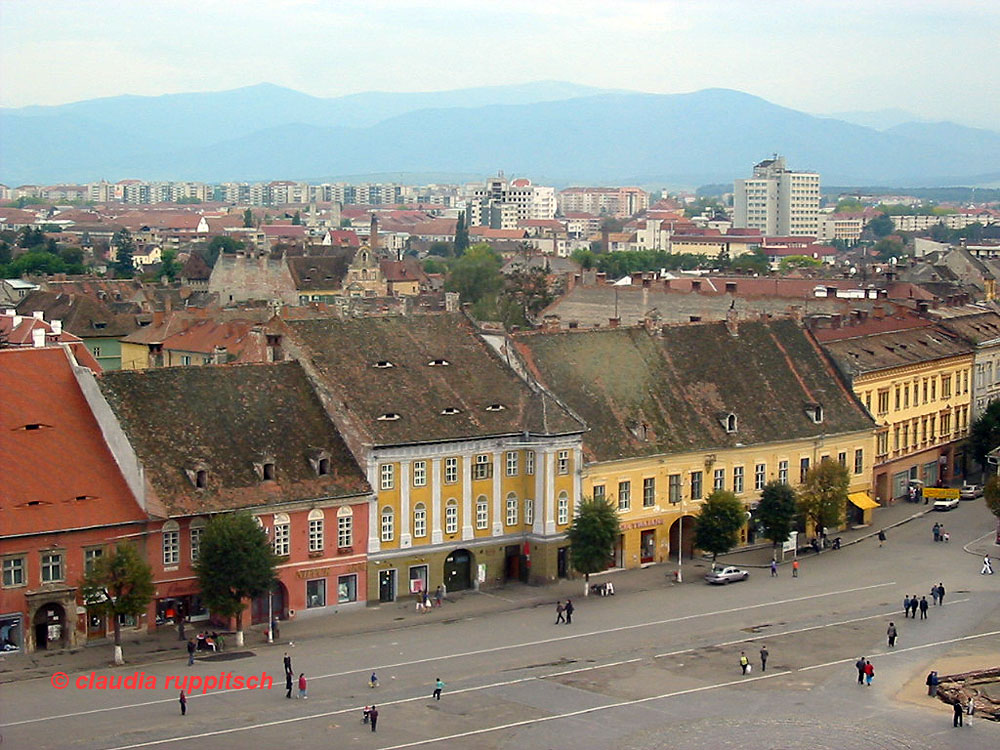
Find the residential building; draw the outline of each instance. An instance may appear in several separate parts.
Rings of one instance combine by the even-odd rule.
[[[556,211],[556,205],[554,188],[532,185],[531,181],[524,178],[519,178],[508,182],[501,171],[497,177],[491,178],[484,185],[472,188],[468,204],[469,226],[483,226],[495,229],[516,229],[520,220],[529,219],[541,220],[554,218]]]
[[[559,191],[557,198],[559,215],[566,216],[573,213],[583,213],[620,219],[626,219],[650,207],[648,193],[639,187],[570,187]]]
[[[735,180],[733,225],[759,230],[765,235],[806,235],[817,236],[820,193],[820,174],[813,172],[798,172],[787,169],[784,157],[776,155],[755,165],[752,178]]]
[[[971,305],[955,308],[942,308],[938,310],[929,310],[928,314],[943,328],[961,337],[974,346],[970,421],[975,422],[991,402],[1000,399],[1000,317],[995,310],[985,310],[980,306]]]

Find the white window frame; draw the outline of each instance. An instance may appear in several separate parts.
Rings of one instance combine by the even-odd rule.
[[[655,477],[643,477],[643,499],[642,504],[644,508],[652,507],[655,506]]]
[[[569,522],[569,499],[566,492],[562,491],[558,497],[557,506],[557,524],[564,525]]]
[[[338,531],[337,544],[339,549],[350,549],[353,545],[353,511],[347,506],[342,506],[337,512]]]
[[[778,481],[783,484],[788,484],[788,478],[789,460],[781,460],[778,464]]]
[[[192,562],[196,562],[200,554],[200,545],[202,536],[207,523],[204,518],[194,518],[189,525],[190,557]]]
[[[102,547],[84,548],[84,570],[85,574],[90,573],[97,561],[103,557],[104,553],[104,548]]]
[[[487,529],[489,525],[489,504],[487,499],[484,495],[480,495],[477,499],[476,504],[476,528],[479,530]]]
[[[445,534],[456,534],[458,531],[458,504],[456,499],[452,498],[447,501],[445,509]]]
[[[623,480],[618,482],[618,511],[626,511],[630,510],[631,494],[631,484],[630,480]]]
[[[766,463],[757,463],[755,466],[755,491],[762,491],[766,483]]]
[[[390,490],[394,488],[394,464],[390,463],[384,463],[380,465],[380,490]]]
[[[506,454],[506,476],[511,477],[518,475],[519,467],[519,454],[515,451],[508,451]]]
[[[488,454],[476,454],[475,461],[473,468],[473,480],[486,480],[492,478],[492,457]]]
[[[517,497],[515,493],[508,493],[506,500],[506,526],[517,526],[519,519],[519,510]]]
[[[427,535],[427,513],[425,503],[418,503],[414,506],[413,529],[413,534],[414,538],[425,538]]]
[[[25,586],[27,578],[27,567],[25,555],[6,557],[3,560],[3,587],[10,588]],[[21,580],[14,580],[17,578]]]
[[[734,466],[733,471],[733,490],[734,494],[742,494],[744,491],[744,466]]]
[[[290,544],[291,540],[290,529],[290,517],[286,514],[275,514],[273,522],[273,544],[274,554],[280,557],[286,557],[290,555]]]
[[[394,509],[390,506],[384,506],[380,512],[380,540],[383,542],[390,542],[394,540]]]
[[[427,483],[427,464],[426,460],[418,460],[413,462],[413,487],[424,487]]]
[[[180,560],[180,539],[179,524],[173,520],[169,520],[163,524],[161,531],[162,538],[161,543],[163,564],[165,567],[178,565]]]
[[[535,451],[525,451],[525,473],[528,475],[534,475],[535,471]]]
[[[565,475],[569,473],[569,450],[559,450],[557,456],[557,473],[560,475]]]
[[[525,498],[524,503],[524,511],[525,525],[529,528],[533,527],[534,517],[534,500],[530,498]]]
[[[445,471],[444,480],[445,484],[453,484],[458,482],[458,457],[449,457],[445,459]]]
[[[324,515],[322,509],[312,509],[308,516],[308,552],[322,552],[325,548],[325,532]]]
[[[50,551],[41,553],[41,583],[47,583],[65,581],[64,553],[60,551]]]
[[[713,491],[724,490],[725,488],[725,468],[719,468],[714,470],[713,477]]]

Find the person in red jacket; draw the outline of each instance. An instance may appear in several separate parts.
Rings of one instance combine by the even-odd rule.
[[[307,682],[304,673],[300,673],[298,680],[298,697],[303,699],[307,699]]]

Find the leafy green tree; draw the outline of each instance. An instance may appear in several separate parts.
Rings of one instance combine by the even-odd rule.
[[[214,267],[220,253],[229,254],[234,254],[244,249],[244,243],[227,236],[214,236],[202,253],[203,258],[210,267]]]
[[[60,259],[68,266],[78,266],[82,268],[84,257],[84,253],[82,249],[78,247],[64,247],[58,253]]]
[[[747,273],[753,273],[764,276],[770,274],[770,263],[766,252],[759,248],[752,252],[741,255],[731,261],[730,266],[731,270]]]
[[[63,273],[67,272],[67,266],[59,256],[37,249],[23,254],[6,266],[5,274],[10,277],[19,277],[25,274],[44,274]]]
[[[874,218],[868,223],[867,228],[876,238],[881,238],[892,234],[895,230],[891,217],[887,213],[883,213]]]
[[[143,558],[132,543],[124,542],[118,544],[112,553],[98,557],[90,570],[86,572],[81,585],[83,596],[89,611],[111,617],[114,629],[114,664],[123,664],[120,616],[136,617],[144,613],[154,594],[154,587],[151,567]]]
[[[761,499],[755,512],[756,519],[761,527],[766,538],[770,539],[775,547],[787,541],[794,526],[798,511],[796,494],[793,488],[785,483],[776,480],[766,484],[762,490]]]
[[[291,221],[292,225],[301,225],[302,221],[301,220],[301,216],[300,211],[296,211]]]
[[[431,255],[441,257],[450,257],[453,255],[452,248],[448,243],[441,241],[434,241],[428,249],[428,254]]]
[[[266,534],[249,513],[239,512],[213,516],[206,526],[201,539],[198,561],[195,566],[204,601],[211,611],[229,618],[235,618],[237,623],[236,644],[240,647],[244,646],[243,615],[247,601],[269,590],[275,578],[276,557]]]
[[[889,237],[884,237],[877,242],[873,248],[873,252],[882,259],[888,259],[894,257],[901,257],[906,254],[905,247],[901,241],[897,239]]]
[[[172,249],[167,249],[162,252],[161,261],[160,276],[165,277],[172,281],[174,280],[181,269],[176,260],[176,251]]]
[[[459,214],[456,226],[456,230],[454,244],[455,255],[460,256],[464,254],[469,247],[469,236],[468,227],[466,221],[466,212],[462,211]]]
[[[130,231],[123,227],[114,234],[112,240],[112,247],[116,248],[116,258],[111,266],[115,273],[115,277],[126,278],[134,277],[135,269],[133,262],[133,254],[135,250],[135,246]]]
[[[997,519],[997,540],[1000,541],[1000,476],[994,475],[985,483],[983,497],[985,503],[990,511]]]
[[[500,272],[501,258],[488,244],[478,244],[471,247],[464,255],[453,262],[445,287],[449,291],[459,292],[462,301],[476,303],[488,295],[497,293],[503,288],[504,280]]]
[[[193,196],[185,196],[180,198],[175,202],[180,205],[197,205],[202,203],[202,200],[200,198]]]
[[[17,232],[17,245],[22,248],[33,248],[44,245],[46,239],[44,231],[41,228],[29,226],[24,226]]]
[[[574,569],[584,574],[585,586],[584,596],[589,595],[589,575],[606,569],[612,561],[614,545],[620,535],[620,529],[617,511],[605,500],[583,497],[579,505],[568,533],[572,565]]]
[[[252,228],[254,225],[254,218],[253,213],[249,207],[244,210],[243,216],[243,228]]]
[[[800,515],[817,531],[825,527],[838,528],[842,525],[846,509],[847,495],[850,478],[847,468],[837,462],[827,458],[810,468],[798,492],[798,500]]]
[[[432,258],[427,258],[422,262],[422,267],[425,272],[431,274],[441,274],[447,272],[447,265],[443,261]]]
[[[980,465],[986,465],[986,457],[989,452],[1000,446],[1000,398],[989,402],[986,408],[972,424],[970,430],[970,444],[973,456]]]
[[[746,510],[743,504],[733,493],[726,490],[715,490],[703,503],[695,522],[695,547],[713,554],[713,567],[718,554],[726,553],[738,543],[738,531],[746,524]]]
[[[845,198],[838,201],[835,211],[839,213],[846,212],[851,213],[855,213],[863,211],[864,207],[862,203],[856,199],[850,198]]]
[[[571,259],[578,263],[583,270],[588,270],[594,267],[597,261],[595,253],[590,250],[584,249],[576,249],[571,255]]]
[[[815,268],[820,267],[824,264],[820,260],[803,255],[788,256],[782,259],[779,264],[779,268],[782,272],[797,268]]]

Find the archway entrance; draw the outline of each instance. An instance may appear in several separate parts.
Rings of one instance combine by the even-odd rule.
[[[695,516],[686,515],[681,519],[675,520],[670,527],[669,534],[669,554],[671,560],[676,561],[678,548],[681,548],[683,557],[689,559],[693,558],[694,546]],[[678,539],[682,532],[683,539],[682,542]]]
[[[270,610],[273,616],[280,620],[287,619],[287,604],[288,600],[287,589],[281,581],[276,581],[272,590],[271,597]],[[267,624],[269,607],[268,600],[268,594],[265,593],[253,599],[251,609],[252,617],[251,624]]]
[[[472,572],[473,556],[468,550],[460,549],[455,551],[446,558],[443,571],[443,579],[448,592],[472,588]]]
[[[64,648],[67,642],[68,635],[65,611],[62,605],[55,603],[48,603],[37,610],[33,619],[35,650],[46,650],[50,648]]]

